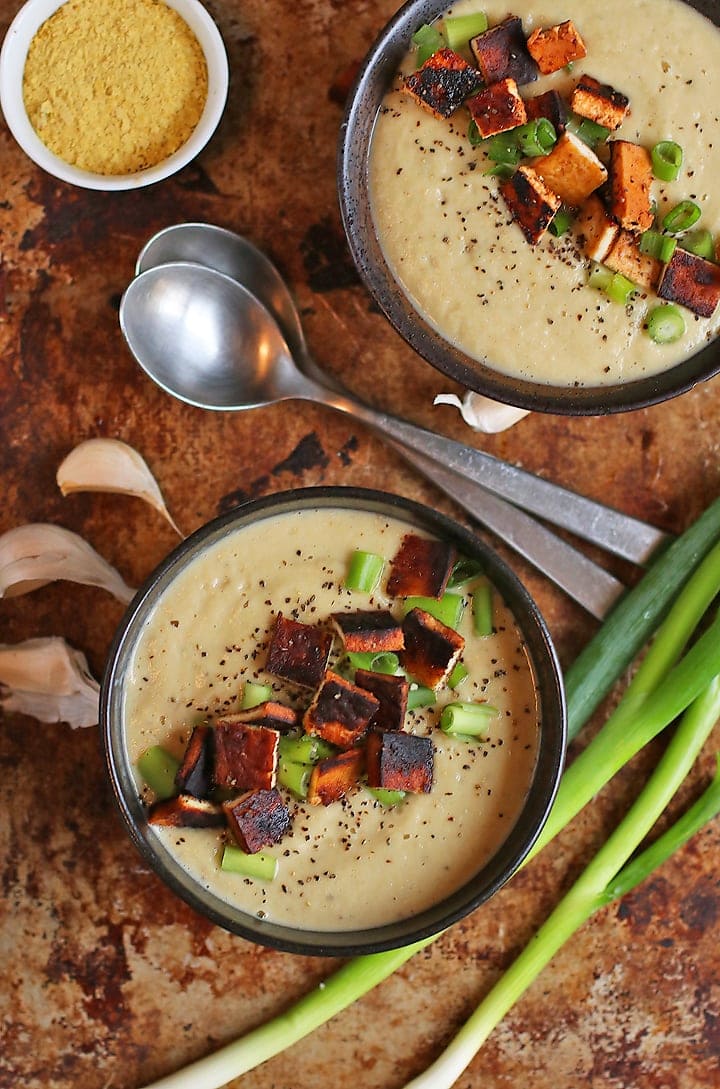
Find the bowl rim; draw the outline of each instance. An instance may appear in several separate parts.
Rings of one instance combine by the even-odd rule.
[[[167,5],[178,13],[197,38],[206,60],[208,79],[208,92],[204,108],[196,127],[183,145],[161,162],[131,174],[104,175],[76,167],[57,156],[43,143],[30,122],[23,100],[22,83],[25,61],[30,44],[39,27],[69,0],[26,0],[10,24],[0,49],[0,107],[12,135],[25,154],[40,168],[61,180],[83,188],[102,191],[121,191],[138,189],[163,180],[180,170],[196,157],[209,141],[218,126],[226,104],[229,82],[229,66],[223,39],[216,24],[200,0],[163,0]]]
[[[564,762],[567,733],[565,694],[558,658],[542,614],[522,583],[491,546],[456,521],[422,504],[387,492],[354,487],[326,486],[295,489],[246,502],[206,523],[173,550],[149,576],[130,604],[116,632],[108,656],[100,691],[100,724],[106,769],[117,809],[133,843],[158,876],[192,908],[226,930],[257,943],[293,954],[345,957],[391,949],[434,935],[462,918],[485,901],[511,877],[531,849],[546,820],[555,797]],[[375,928],[325,932],[300,929],[258,918],[232,906],[203,888],[172,858],[148,828],[145,807],[140,799],[124,745],[122,710],[123,671],[131,657],[141,627],[155,603],[176,575],[201,551],[248,524],[284,513],[337,507],[381,513],[450,540],[482,559],[491,580],[507,601],[526,642],[538,685],[542,733],[534,778],[518,819],[498,851],[472,879],[440,904],[431,906],[416,916]]]
[[[377,238],[370,208],[368,154],[375,120],[382,99],[411,45],[411,37],[419,25],[437,18],[450,7],[450,0],[406,0],[380,31],[363,60],[346,103],[337,150],[337,187],[342,221],[349,249],[362,283],[396,331],[430,365],[464,387],[503,403],[530,411],[568,415],[605,415],[648,407],[684,393],[720,372],[720,338],[715,338],[686,359],[657,374],[614,385],[558,387],[506,375],[451,345],[414,307],[394,277]],[[720,7],[716,0],[682,0],[719,27]]]

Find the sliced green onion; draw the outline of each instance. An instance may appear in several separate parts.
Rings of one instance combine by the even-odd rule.
[[[588,280],[589,286],[601,291],[606,291],[612,280],[614,273],[604,265],[597,263],[593,263]]]
[[[446,705],[443,709],[440,716],[440,728],[449,736],[475,739],[480,738],[485,740],[488,736],[488,724],[491,719],[498,717],[499,713],[496,708],[484,703],[453,702]]]
[[[175,777],[180,766],[180,761],[161,746],[156,745],[147,749],[140,757],[137,762],[138,771],[146,784],[154,793],[158,800],[166,799],[178,792],[175,783]]]
[[[620,273],[614,273],[605,291],[609,298],[614,302],[625,305],[629,302],[633,294],[638,291],[637,285]]]
[[[383,674],[393,675],[399,672],[399,656],[393,652],[348,652],[347,658],[354,669],[364,669]]]
[[[444,21],[444,34],[448,47],[456,51],[467,45],[470,40],[488,29],[488,22],[486,14],[480,11],[463,15],[447,17]]]
[[[653,173],[658,179],[667,182],[676,180],[679,175],[683,161],[683,151],[679,144],[673,141],[660,141],[651,150],[651,157]]]
[[[491,137],[486,144],[488,158],[497,164],[510,165],[516,165],[522,156],[513,132],[504,132]]]
[[[684,200],[675,206],[670,212],[666,214],[662,222],[663,228],[673,233],[679,233],[688,229],[694,225],[701,217],[701,209],[696,203],[690,200]]]
[[[552,235],[556,237],[560,237],[566,233],[570,227],[573,221],[573,215],[569,209],[561,207],[550,222],[549,229]]]
[[[431,689],[411,682],[408,698],[407,706],[408,710],[415,710],[434,705],[436,702],[436,693]]]
[[[464,557],[457,560],[453,568],[447,584],[447,589],[455,589],[468,583],[483,575],[483,568],[479,561],[471,558]]]
[[[684,335],[686,328],[684,317],[678,307],[673,304],[659,304],[649,311],[645,324],[645,329],[652,340],[659,344],[674,343]]]
[[[447,684],[449,688],[454,690],[467,678],[469,674],[468,670],[462,661],[458,661],[452,670],[447,680]]]
[[[378,802],[385,806],[395,806],[401,803],[406,796],[406,792],[401,790],[393,790],[385,788],[375,788],[367,786],[366,789]]]
[[[457,629],[463,614],[465,603],[462,595],[452,592],[447,592],[439,599],[419,596],[406,598],[403,603],[405,614],[415,608],[419,608],[450,628]]]
[[[242,699],[240,705],[241,709],[250,709],[270,700],[272,696],[272,690],[270,686],[247,681],[244,685]]]
[[[472,147],[480,146],[484,143],[484,139],[480,133],[476,123],[473,119],[471,119],[468,126],[467,137]]]
[[[499,163],[483,172],[485,176],[496,176],[505,179],[511,177],[515,172],[514,166],[507,163]]]
[[[297,764],[311,765],[332,755],[336,751],[332,745],[320,738],[307,734],[298,737],[284,736],[279,739],[278,750],[280,757]]]
[[[416,48],[416,64],[419,69],[432,55],[444,46],[444,40],[437,27],[428,24],[424,24],[412,35],[412,41]]]
[[[543,156],[548,154],[555,144],[557,140],[556,130],[548,118],[541,117],[511,131],[523,156]]]
[[[607,140],[610,133],[609,129],[589,119],[574,115],[568,120],[567,128],[572,132],[592,149],[596,148],[599,144]]]
[[[345,578],[345,585],[348,589],[367,593],[371,593],[376,587],[382,574],[385,562],[384,558],[376,554],[360,550],[355,550],[352,555]]]
[[[682,249],[695,255],[709,260],[713,260],[715,255],[715,249],[713,235],[708,229],[701,228],[690,232],[682,239],[680,244]]]
[[[476,635],[484,637],[492,635],[494,629],[493,620],[493,602],[492,587],[488,582],[476,587],[472,595],[473,628]]]
[[[313,766],[303,763],[297,763],[280,756],[277,767],[277,782],[300,800],[304,800],[307,796]]]
[[[224,847],[221,863],[221,869],[226,872],[234,873],[264,881],[272,881],[276,877],[278,866],[278,860],[273,856],[264,852],[249,854],[234,846],[229,844]]]
[[[677,245],[677,240],[658,231],[650,228],[641,234],[639,248],[641,253],[646,254],[664,263],[669,262]]]

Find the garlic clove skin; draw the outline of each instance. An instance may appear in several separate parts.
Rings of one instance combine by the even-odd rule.
[[[56,580],[65,580],[98,587],[106,590],[124,604],[128,605],[136,592],[124,582],[117,570],[108,563],[79,535],[62,527],[46,523],[29,523],[10,530],[0,536],[0,597],[20,596]]]
[[[0,706],[5,710],[24,714],[45,722],[66,722],[74,728],[96,725],[99,720],[99,685],[92,675],[84,654],[73,648],[61,637],[45,637],[26,640],[21,643],[0,645]]]
[[[93,438],[82,442],[71,451],[62,462],[57,470],[56,479],[63,496],[82,491],[107,492],[134,496],[142,499],[163,515],[181,539],[185,537],[170,515],[156,480],[142,456],[131,446],[119,440],[100,438]]]
[[[447,404],[458,408],[466,424],[475,430],[490,434],[501,432],[508,429],[529,414],[529,411],[500,403],[472,391],[467,391],[462,400],[456,394],[439,394],[434,399],[434,405]]]

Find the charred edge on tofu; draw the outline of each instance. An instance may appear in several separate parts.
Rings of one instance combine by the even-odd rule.
[[[332,620],[342,639],[345,649],[349,652],[394,652],[402,649],[404,644],[402,627],[389,610],[359,610],[351,613],[332,613]]]
[[[387,585],[387,593],[394,597],[412,597],[419,596],[440,598],[445,590],[456,559],[456,549],[448,543],[425,538],[412,534],[406,534],[398,551],[391,561],[391,570]]]
[[[305,624],[286,617],[280,612],[277,617],[268,652],[266,668],[271,673],[283,679],[304,687],[313,688],[322,680],[328,661],[332,645],[332,634],[312,625]]]
[[[419,103],[440,118],[448,118],[481,84],[480,73],[450,49],[442,49],[437,52],[416,72],[407,77],[404,84],[405,90],[413,96]]]
[[[369,736],[367,746],[367,771],[368,783],[371,787],[419,793],[430,793],[432,786],[434,767],[434,749],[431,739],[401,732],[388,732]]]
[[[374,695],[329,670],[323,682],[305,714],[303,722],[306,733],[319,737],[340,748],[348,748],[354,745],[366,731],[372,717],[379,707],[379,702]]]
[[[406,677],[376,673],[368,670],[357,669],[355,675],[355,682],[366,691],[370,692],[378,701],[378,706],[368,725],[369,729],[380,732],[391,730],[399,731],[404,728],[410,685]]]
[[[265,847],[279,843],[290,826],[291,820],[289,811],[277,789],[273,788],[268,790],[258,790],[247,793],[236,799],[223,803],[223,807],[229,826],[241,848],[248,853],[255,853]]]

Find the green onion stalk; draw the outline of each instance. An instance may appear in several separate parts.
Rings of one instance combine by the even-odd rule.
[[[627,892],[720,808],[720,788],[717,777],[700,810],[695,808],[628,867],[624,865],[682,782],[720,712],[720,616],[679,661],[682,650],[720,586],[720,499],[716,500],[685,533],[662,552],[639,583],[626,593],[566,675],[570,734],[573,738],[656,630],[658,634],[614,714],[565,773],[548,822],[531,855],[537,854],[641,747],[684,711],[682,721],[657,769],[628,814],[527,947],[478,1008],[442,1057],[407,1089],[444,1089],[468,1063],[484,1040],[564,942],[596,909]],[[355,958],[281,1014],[213,1054],[153,1083],[146,1089],[216,1089],[299,1041],[368,992],[438,938],[438,934],[398,949]]]

